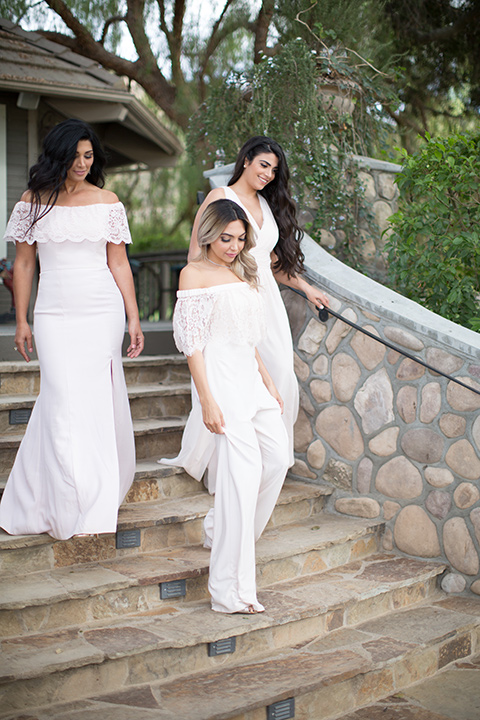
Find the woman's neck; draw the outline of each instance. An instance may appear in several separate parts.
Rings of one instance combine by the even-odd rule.
[[[241,176],[231,187],[237,194],[243,197],[252,199],[257,197],[257,191]]]

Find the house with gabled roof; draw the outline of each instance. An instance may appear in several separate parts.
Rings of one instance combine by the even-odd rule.
[[[46,39],[36,32],[28,32],[8,20],[0,18],[0,259],[13,256],[14,248],[7,248],[1,239],[10,212],[26,187],[29,168],[37,159],[44,136],[55,124],[68,117],[79,118],[91,124],[105,146],[110,170],[132,165],[148,168],[174,165],[183,147],[174,133],[133,93],[124,80],[90,60],[59,44]],[[11,296],[5,287],[0,286],[0,315],[9,310]]]

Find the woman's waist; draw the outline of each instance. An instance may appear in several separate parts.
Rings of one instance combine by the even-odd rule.
[[[109,273],[110,273],[110,269],[106,263],[102,264],[90,264],[78,266],[79,265],[67,265],[57,264],[51,267],[44,264],[40,266],[40,276],[50,274],[66,273],[75,274]]]

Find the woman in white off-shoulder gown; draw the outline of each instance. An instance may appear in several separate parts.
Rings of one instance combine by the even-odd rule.
[[[144,346],[125,246],[131,240],[124,208],[114,195],[93,184],[102,180],[103,153],[90,127],[79,121],[65,121],[53,129],[44,141],[44,153],[31,173],[30,190],[15,207],[6,230],[6,239],[16,241],[17,253],[14,269],[14,286],[17,309],[16,348],[28,362],[33,339],[25,319],[37,247],[41,271],[34,313],[34,329],[41,376],[40,392],[21,444],[0,505],[0,524],[9,534],[33,534],[46,532],[61,540],[78,535],[115,532],[118,509],[134,477],[135,461],[133,430],[121,358],[121,349],[125,328],[125,308],[128,316],[131,341],[128,355],[136,357]],[[35,204],[35,179],[43,173],[42,158],[53,156],[58,165],[66,165],[66,177],[54,199],[43,191],[44,202]]]
[[[280,145],[270,138],[262,136],[256,136],[249,139],[239,151],[233,174],[228,187],[220,187],[211,191],[198,211],[192,234],[189,259],[193,259],[198,253],[197,233],[200,220],[205,209],[211,202],[223,197],[235,201],[244,209],[255,232],[255,246],[251,252],[257,262],[260,287],[266,306],[266,333],[258,347],[264,362],[284,402],[283,418],[287,431],[291,466],[294,461],[294,424],[297,418],[299,402],[298,384],[294,371],[294,359],[292,337],[287,313],[279,290],[278,282],[304,292],[308,300],[319,307],[328,304],[328,299],[322,292],[308,284],[303,277],[303,255],[300,245],[302,234],[296,219],[295,206],[289,191],[289,170],[284,153]]]
[[[206,210],[199,227],[199,240],[203,254],[182,271],[174,319],[174,335],[178,349],[187,356],[194,383],[192,409],[184,432],[181,451],[178,457],[160,462],[182,466],[199,481],[208,466],[209,489],[215,491],[215,505],[205,519],[205,547],[211,547],[209,582],[212,609],[219,612],[260,612],[264,609],[257,599],[255,577],[255,543],[267,524],[280,492],[288,466],[287,433],[281,418],[282,401],[256,349],[265,331],[264,303],[256,287],[256,266],[248,251],[253,242],[253,234],[245,213],[239,205],[224,199],[212,203]]]

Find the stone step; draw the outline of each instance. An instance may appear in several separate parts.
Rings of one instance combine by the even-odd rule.
[[[186,360],[183,355],[172,355],[150,356],[145,355],[135,359],[123,358],[123,364],[127,385],[159,383],[176,383],[189,382],[190,377]],[[11,362],[5,361],[0,363],[0,395],[37,395],[39,391],[40,379],[38,360],[27,363],[21,361]]]
[[[0,530],[0,572],[4,574],[23,574],[38,570],[45,570],[88,562],[97,562],[125,556],[131,558],[140,554],[199,544],[202,542],[203,518],[213,504],[213,499],[198,483],[197,493],[169,499],[125,504],[119,509],[117,532],[139,531],[140,546],[116,549],[116,534],[104,534],[93,537],[76,537],[63,541],[58,541],[46,534],[36,535],[12,536]],[[286,480],[269,525],[275,527],[302,521],[318,513],[323,509],[324,498],[332,492],[329,487]],[[320,537],[322,528],[317,526],[318,522],[333,525],[328,519],[319,518],[310,524]],[[353,523],[357,531],[365,525]],[[374,527],[383,527],[382,523],[375,522]],[[312,528],[302,532],[312,535]]]
[[[131,487],[125,499],[125,503],[149,501],[161,499],[165,499],[198,493],[199,489],[199,483],[186,473],[182,468],[159,465],[156,458],[137,460],[135,477]],[[8,473],[4,473],[0,478],[0,497],[3,492],[8,478]]]
[[[169,606],[120,620],[79,626],[68,630],[3,640],[0,679],[2,717],[54,702],[76,701],[113,692],[130,692],[142,684],[154,682],[162,710],[153,717],[221,719],[266,705],[289,694],[301,694],[329,685],[373,674],[367,686],[384,693],[381,672],[401,657],[430,656],[452,647],[452,639],[462,638],[464,646],[476,642],[479,615],[448,610],[436,605],[435,577],[444,570],[442,565],[382,554],[335,569],[273,584],[258,594],[267,612],[253,616],[212,614],[207,601]],[[236,636],[236,653],[209,658],[206,644]],[[221,704],[213,676],[218,677],[218,688],[227,693]],[[409,607],[426,596],[432,605]],[[300,717],[328,718],[324,711]],[[414,667],[425,667],[426,661],[422,658]],[[167,683],[158,684],[158,678],[167,678]],[[341,632],[327,634],[341,627]],[[304,671],[309,675],[305,685]]]
[[[129,396],[131,413],[134,421],[149,418],[159,418],[171,416],[187,416],[191,408],[191,398],[190,383],[185,381],[181,383],[154,383],[143,385],[129,386]],[[37,397],[33,395],[0,395],[0,435],[21,434],[25,431],[29,417]]]
[[[0,604],[0,637],[37,633],[41,630],[61,630],[80,622],[89,623],[112,617],[136,613],[140,611],[157,612],[167,603],[160,598],[159,583],[186,580],[186,596],[168,601],[167,606],[180,608],[190,602],[208,598],[207,582],[209,551],[199,545],[178,547],[130,556],[122,556],[79,565],[57,566],[54,570],[39,571],[21,575],[5,573]],[[379,538],[378,527],[345,520],[342,527],[333,527],[325,515],[298,522],[287,527],[267,529],[257,545],[257,579],[260,589],[274,582],[287,581],[316,572],[338,567],[342,560],[361,560],[378,552]],[[321,530],[314,530],[319,520],[323,521]]]
[[[164,417],[162,418],[148,418],[134,421],[134,425],[136,456],[139,460],[155,457],[171,457],[178,453],[181,444],[181,440],[186,421],[186,417]],[[23,433],[7,434],[0,435],[0,474],[4,475],[9,473],[12,467],[20,444],[23,437]]]
[[[433,676],[415,683],[401,692],[378,699],[375,703],[342,715],[338,720],[406,720],[478,720],[480,716],[480,652],[468,659],[460,658],[448,664]]]

